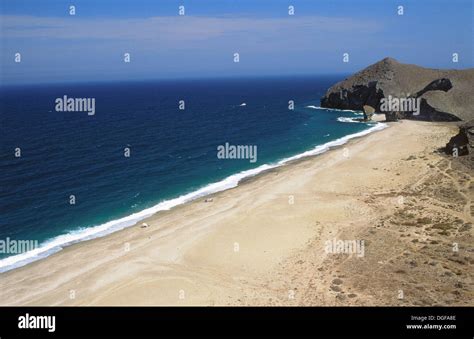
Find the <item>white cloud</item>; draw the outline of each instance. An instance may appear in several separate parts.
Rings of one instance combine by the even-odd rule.
[[[313,16],[278,18],[232,17],[195,17],[189,16],[157,17],[130,19],[92,19],[75,17],[63,18],[25,16],[8,16],[1,16],[3,38],[11,39],[18,38],[32,38],[69,39],[67,40],[82,39],[130,40],[172,44],[186,42],[199,42],[221,38],[246,37],[280,39],[317,36],[321,34],[350,34],[356,32],[360,34],[375,33],[381,29],[381,24],[374,21],[358,20],[347,18],[336,18]]]

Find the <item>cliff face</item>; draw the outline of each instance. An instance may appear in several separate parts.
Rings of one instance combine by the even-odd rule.
[[[440,70],[423,68],[415,65],[402,64],[391,58],[385,58],[348,78],[332,86],[321,100],[321,107],[344,109],[362,110],[364,105],[372,106],[378,112],[386,113],[387,120],[395,120],[399,118],[410,118],[423,120],[444,121],[456,121],[461,120],[468,121],[474,119],[474,69],[460,70]],[[419,99],[420,105],[419,115],[414,115],[410,112],[394,111],[381,111],[381,100],[390,96],[396,98],[408,98]]]

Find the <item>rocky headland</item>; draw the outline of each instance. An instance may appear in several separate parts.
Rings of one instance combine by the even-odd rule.
[[[326,94],[321,100],[321,107],[340,109],[362,110],[364,105],[373,107],[377,113],[385,113],[388,120],[397,120],[401,118],[435,121],[468,121],[474,119],[474,69],[458,70],[448,70],[430,69],[410,64],[403,64],[391,58],[385,58],[329,88]],[[392,110],[388,111],[381,110],[382,99],[390,97],[397,98],[407,98],[420,99],[420,111],[418,115],[414,115],[410,112]]]
[[[452,138],[444,149],[447,154],[461,157],[468,156],[467,164],[472,164],[474,156],[474,68],[462,70],[446,70],[425,68],[415,65],[401,63],[392,58],[386,58],[376,63],[371,65],[329,88],[321,101],[321,107],[340,109],[363,110],[365,114],[365,119],[369,121],[373,112],[385,114],[386,121],[397,121],[401,119],[411,119],[429,121],[459,122],[459,133]],[[411,110],[405,110],[397,106],[387,108],[383,104],[387,99],[404,100],[409,99],[417,103],[417,111]]]

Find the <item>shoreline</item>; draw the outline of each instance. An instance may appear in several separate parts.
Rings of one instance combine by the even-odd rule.
[[[98,238],[74,244],[46,258],[1,274],[0,305],[344,305],[408,305],[421,302],[410,289],[410,279],[419,275],[439,289],[440,304],[453,277],[462,279],[462,272],[456,267],[443,286],[431,279],[431,271],[416,272],[406,276],[396,272],[409,270],[403,267],[387,274],[384,270],[403,263],[391,252],[412,250],[409,255],[422,256],[423,248],[413,252],[413,246],[418,246],[428,238],[441,242],[427,225],[423,225],[423,235],[418,227],[409,227],[397,222],[390,227],[385,226],[395,217],[402,218],[399,212],[420,201],[414,200],[410,188],[432,172],[428,165],[437,166],[447,160],[435,153],[436,147],[444,144],[455,129],[454,124],[402,121],[376,133],[352,139],[343,145],[349,149],[349,157],[343,157],[338,146],[316,156],[306,157],[245,179],[238,186],[197,199],[144,219],[151,226],[142,228],[138,225]],[[337,238],[345,239],[366,239],[366,257],[352,261],[340,256],[320,255],[323,241]],[[448,295],[455,305],[462,305],[461,298],[470,303],[464,291],[457,290],[459,297]],[[456,240],[465,248],[471,240],[472,229]],[[397,286],[405,286],[406,300],[396,300]],[[400,190],[407,201],[403,208],[392,202],[400,195]],[[438,260],[443,268],[454,264],[448,258]],[[408,265],[414,269],[423,266],[421,258],[415,257],[416,266]],[[473,218],[463,212],[453,211],[457,217]],[[434,203],[429,203],[417,212],[421,215]],[[439,212],[450,213],[440,203]],[[408,232],[415,242],[406,242]],[[70,299],[70,291],[75,291],[76,298]],[[294,196],[294,204],[289,203],[289,196]],[[418,160],[405,160],[414,155]],[[204,203],[211,196],[214,201]],[[287,296],[293,291],[293,299]]]
[[[102,224],[59,235],[48,240],[41,246],[32,251],[0,259],[0,274],[14,270],[46,258],[59,252],[72,245],[106,236],[130,227],[134,227],[139,223],[156,214],[164,212],[199,199],[210,197],[215,194],[238,186],[244,182],[271,170],[293,163],[305,158],[314,157],[346,144],[351,140],[356,139],[381,130],[389,126],[381,122],[379,117],[371,127],[359,132],[347,135],[314,147],[313,149],[279,160],[273,163],[264,164],[255,168],[235,173],[219,181],[210,183],[194,191],[183,194],[177,197],[165,200],[155,205],[123,217],[106,222]],[[339,110],[342,112],[351,110]]]

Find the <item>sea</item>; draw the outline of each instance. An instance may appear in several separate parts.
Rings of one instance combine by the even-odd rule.
[[[300,158],[320,154],[351,139],[384,128],[384,124],[359,122],[362,112],[319,108],[320,99],[331,85],[343,79],[342,75],[246,78],[186,79],[124,82],[68,83],[0,86],[0,242],[4,244],[0,256],[0,272],[4,272],[46,257],[74,243],[100,237],[133,225],[153,214],[213,193],[237,186],[241,180]],[[92,115],[85,111],[58,111],[56,99],[65,97],[72,98],[94,98],[96,111]],[[246,158],[235,159],[218,157],[218,147],[226,144],[256,147],[257,156],[254,162]],[[8,241],[35,241],[37,246],[23,253],[13,253],[4,245]]]

